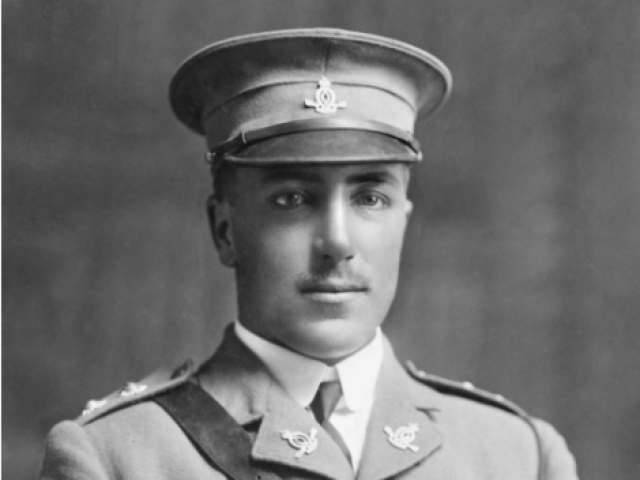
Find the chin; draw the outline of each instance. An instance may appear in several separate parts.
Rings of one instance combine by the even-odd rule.
[[[378,325],[367,327],[353,324],[357,321],[350,319],[339,319],[328,319],[306,323],[304,328],[300,331],[292,331],[285,342],[290,348],[306,356],[326,361],[343,358],[359,350],[373,339]]]

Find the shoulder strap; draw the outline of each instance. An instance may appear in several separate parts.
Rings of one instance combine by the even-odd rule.
[[[187,381],[193,373],[194,369],[193,362],[189,360],[177,368],[171,369],[159,369],[139,382],[130,382],[120,389],[104,398],[97,400],[90,400],[87,404],[80,417],[75,420],[81,425],[87,425],[104,417],[120,410],[147,400],[158,394],[170,390]]]
[[[528,417],[528,414],[520,407],[499,394],[494,394],[476,387],[471,382],[459,382],[447,379],[442,377],[427,373],[417,368],[410,360],[406,362],[408,372],[418,381],[444,394],[462,397],[471,400],[498,408],[523,418]]]
[[[434,375],[429,374],[419,369],[410,361],[406,362],[408,372],[419,382],[443,394],[457,396],[498,408],[505,411],[516,415],[529,425],[533,432],[536,444],[538,456],[538,479],[542,480],[544,471],[543,464],[543,454],[541,437],[531,416],[522,408],[498,394],[493,394],[477,388],[469,382],[457,382]]]
[[[230,478],[234,480],[281,480],[275,474],[258,468],[251,458],[252,440],[245,430],[239,425],[219,403],[199,386],[189,381],[173,389],[153,398],[177,423],[200,452],[217,468]]]

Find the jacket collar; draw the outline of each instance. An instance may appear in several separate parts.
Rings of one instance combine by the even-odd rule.
[[[269,391],[275,381],[260,360],[238,339],[230,325],[225,331],[223,341],[213,356],[202,365],[197,373],[198,380],[201,386],[217,400],[238,423],[244,426],[262,418],[267,409],[267,400]]]
[[[260,419],[260,425],[252,450],[252,458],[296,468],[338,480],[353,480],[354,472],[339,448],[328,435],[315,421],[312,415],[288,395],[263,364],[235,335],[232,328],[228,328],[222,344],[212,358],[201,367],[198,374],[201,386],[219,402],[239,424],[245,426]],[[441,444],[441,436],[429,417],[431,411],[440,409],[439,394],[420,385],[410,378],[396,359],[391,347],[385,338],[384,358],[376,388],[376,397],[370,419],[358,477],[367,480],[380,480],[405,470],[428,457]],[[400,427],[406,427],[415,423],[418,428],[415,438],[410,444],[419,450],[397,448],[391,443],[387,431],[397,432]],[[311,436],[313,428],[316,432],[317,446],[313,452],[306,454],[283,437],[286,431]]]
[[[354,473],[347,459],[332,439],[316,422],[312,414],[298,404],[269,373],[266,367],[237,337],[232,328],[227,328],[222,344],[212,358],[201,367],[198,376],[201,386],[217,400],[239,424],[245,426],[256,421],[261,420],[251,454],[253,459],[275,463],[307,471],[337,480],[353,480]],[[302,452],[282,436],[287,432],[306,435],[308,439],[312,434],[315,429],[316,448],[308,454]]]
[[[362,459],[358,473],[358,479],[377,480],[390,477],[408,469],[424,460],[442,444],[442,436],[431,419],[433,412],[441,409],[441,398],[440,394],[419,384],[412,379],[397,360],[391,346],[385,336],[384,342],[385,346],[384,358],[376,390],[376,396],[367,431],[367,439],[364,446]],[[399,434],[402,428],[407,428],[416,426],[415,436],[412,441],[403,444],[402,440],[392,442],[394,434]]]

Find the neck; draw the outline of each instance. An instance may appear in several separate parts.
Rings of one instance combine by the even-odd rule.
[[[328,366],[334,366],[365,348],[373,341],[376,335],[375,330],[373,333],[363,344],[354,350],[347,354],[335,357],[322,357],[309,355],[304,352],[295,349],[277,339],[273,339],[267,338],[249,329],[249,330],[256,335],[267,341],[279,346],[280,347],[311,359],[316,360],[325,364]]]

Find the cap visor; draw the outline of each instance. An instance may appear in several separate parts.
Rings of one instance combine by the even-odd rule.
[[[243,149],[232,153],[225,156],[225,160],[236,163],[256,164],[289,163],[358,163],[381,162],[415,162],[420,160],[420,156],[407,145],[395,138],[382,134],[373,132],[352,130],[336,131],[328,131],[318,130],[277,136],[251,144]]]

